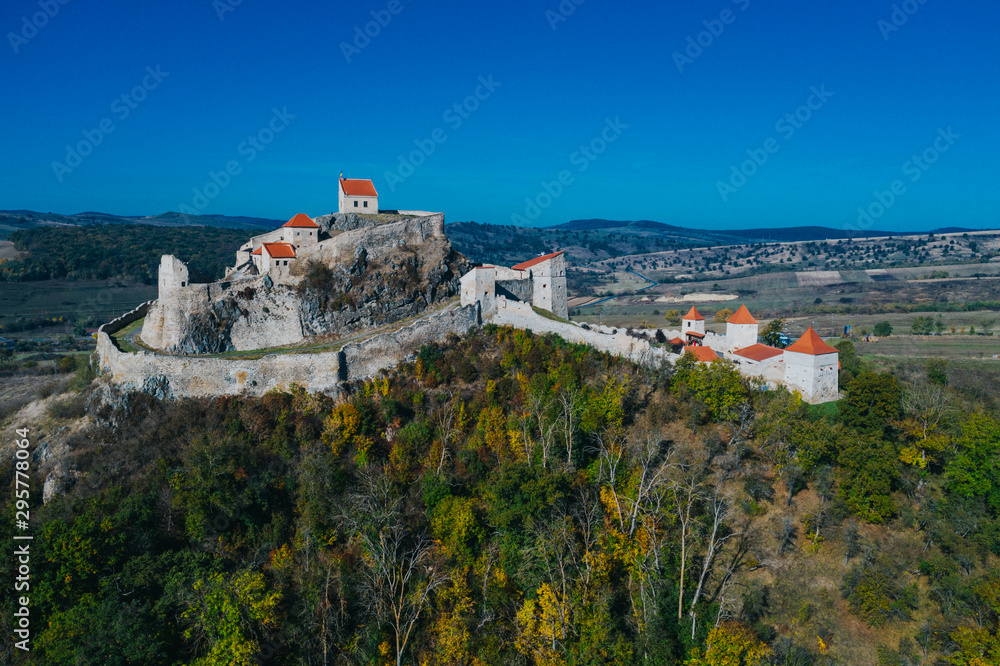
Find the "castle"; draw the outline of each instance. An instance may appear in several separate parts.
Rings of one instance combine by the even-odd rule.
[[[346,382],[370,378],[415,355],[423,344],[439,344],[448,334],[461,334],[488,322],[548,333],[650,366],[675,362],[687,353],[703,364],[728,360],[745,376],[757,378],[770,387],[785,386],[813,404],[839,399],[838,353],[810,329],[786,350],[758,343],[759,325],[744,305],[728,319],[724,336],[706,330],[705,321],[694,306],[683,318],[680,330],[627,330],[568,321],[566,257],[560,250],[512,266],[472,265],[453,252],[444,231],[444,214],[419,211],[379,211],[377,192],[370,180],[339,179],[339,213],[315,218],[299,213],[275,230],[252,237],[237,250],[235,263],[220,282],[198,282],[183,262],[171,255],[162,256],[158,276],[158,298],[101,327],[98,332],[98,355],[101,367],[115,383],[164,397],[194,397],[241,394],[260,395],[295,383],[310,391],[337,393]],[[374,318],[359,320],[359,304],[330,311],[319,310],[298,291],[310,260],[335,269],[353,284],[369,284],[363,272],[370,261],[383,262],[374,299],[362,304]],[[403,266],[421,264],[438,282],[419,282],[427,291],[417,302],[408,298],[385,301],[390,284],[407,285]],[[142,352],[124,352],[111,335],[140,320]],[[300,342],[315,345],[316,336],[342,336],[354,333],[345,344],[320,344],[308,353],[291,353]],[[250,351],[248,355],[226,358],[213,355],[227,351]],[[446,300],[453,294],[459,295],[457,303]]]
[[[684,353],[693,353],[699,362],[711,362],[725,359],[731,361],[743,375],[760,378],[772,386],[782,385],[799,393],[806,402],[817,404],[839,399],[839,351],[822,340],[811,326],[796,342],[784,349],[769,346],[758,342],[759,324],[746,307],[742,306],[727,320],[725,336],[705,332],[705,319],[694,306],[683,318],[681,332],[684,338],[677,337],[671,342],[680,343]]]

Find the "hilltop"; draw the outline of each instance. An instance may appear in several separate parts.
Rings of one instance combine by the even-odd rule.
[[[73,214],[44,213],[25,210],[0,210],[0,238],[7,238],[12,232],[43,227],[73,227],[99,225],[138,225],[162,227],[213,227],[235,229],[248,229],[271,228],[280,221],[254,217],[213,215],[191,216],[175,212],[170,212],[149,216],[126,216],[97,212],[85,212]]]

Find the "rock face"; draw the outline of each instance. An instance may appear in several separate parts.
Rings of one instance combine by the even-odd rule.
[[[307,266],[305,278],[298,288],[302,298],[299,311],[302,330],[306,336],[321,335],[333,331],[345,334],[373,328],[418,315],[432,305],[446,300],[460,292],[459,277],[469,264],[464,257],[454,252],[446,240],[434,240],[419,246],[403,246],[376,259],[370,259],[363,247],[358,249],[354,262],[331,269],[315,263]]]
[[[340,231],[348,231],[379,226],[388,222],[403,219],[403,216],[389,214],[369,215],[361,215],[353,213],[335,213],[314,218],[314,222],[319,225],[322,233],[330,234]]]

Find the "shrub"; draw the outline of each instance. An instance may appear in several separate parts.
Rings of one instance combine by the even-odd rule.
[[[85,397],[81,394],[75,394],[67,399],[56,402],[50,405],[47,410],[48,415],[54,418],[67,419],[74,419],[83,417],[86,413],[85,406]]]
[[[847,599],[851,612],[865,621],[871,626],[879,626],[891,620],[904,620],[909,618],[909,609],[916,607],[916,590],[912,587],[901,587],[897,582],[895,572],[881,562],[863,562],[853,567],[845,576],[842,588],[843,597]]]
[[[889,321],[882,321],[875,325],[874,330],[874,335],[881,337],[888,337],[892,335],[893,329]]]

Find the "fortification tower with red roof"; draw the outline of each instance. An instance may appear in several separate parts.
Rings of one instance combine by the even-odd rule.
[[[798,391],[806,402],[816,404],[839,399],[839,351],[826,343],[811,326],[801,338],[784,350],[785,374],[785,385],[790,389]]]
[[[693,305],[688,313],[682,318],[682,334],[692,333],[697,334],[703,337],[706,333],[705,324],[705,319]]]
[[[513,270],[527,272],[533,286],[533,305],[540,308],[547,310],[560,317],[568,319],[566,268],[564,253],[560,251],[535,258],[512,267]]]
[[[727,321],[727,330],[726,335],[733,350],[744,348],[757,344],[759,331],[759,324],[746,307],[742,303],[737,310]]]

